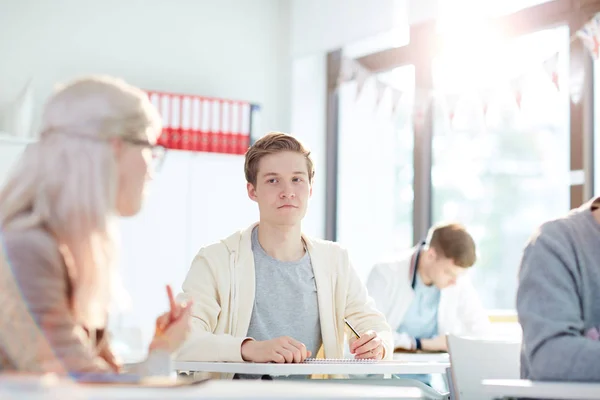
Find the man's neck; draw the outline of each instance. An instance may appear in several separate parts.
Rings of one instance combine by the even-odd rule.
[[[429,271],[430,265],[427,264],[425,258],[424,259],[425,253],[424,255],[425,251],[423,248],[420,252],[418,260],[418,264],[416,267],[417,271],[416,271],[421,279],[421,281],[427,286],[431,286],[429,285],[433,284],[433,280],[429,277]]]
[[[267,254],[276,259],[282,261],[296,261],[302,258],[305,252],[305,248],[302,240],[301,229],[301,225],[293,226],[272,225],[264,222],[260,222],[258,228],[258,239],[261,246]]]

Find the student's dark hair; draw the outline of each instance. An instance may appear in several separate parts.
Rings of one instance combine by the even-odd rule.
[[[475,264],[476,260],[476,248],[475,243],[472,237],[461,224],[455,223],[447,223],[434,226],[430,229],[428,237],[428,245],[432,248],[440,255],[453,260],[454,264],[460,267],[467,268]]]

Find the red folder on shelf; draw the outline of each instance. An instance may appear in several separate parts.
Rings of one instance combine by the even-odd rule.
[[[192,150],[191,130],[192,114],[192,100],[190,96],[184,95],[181,101],[181,149],[186,151]]]
[[[171,105],[170,96],[165,93],[159,93],[160,102],[160,106],[159,110],[162,117],[163,125],[163,135],[165,136],[163,141],[163,145],[168,148],[172,148],[172,139],[171,116]]]
[[[228,100],[223,100],[221,103],[221,115],[220,152],[227,154],[231,154],[231,108],[232,102]]]
[[[211,112],[211,101],[202,97],[201,101],[202,107],[201,121],[201,125],[199,134],[200,140],[200,144],[197,151],[205,152],[209,151],[210,146]]]
[[[181,97],[183,96],[173,94],[175,95],[171,95],[171,117],[170,121],[171,133],[171,137],[170,148],[175,149],[182,149],[181,120]]]
[[[221,126],[221,101],[214,98],[211,102],[211,126],[210,131],[209,152],[220,152]]]
[[[248,147],[251,125],[251,104],[244,102],[241,106],[241,119],[240,132],[238,135],[238,142],[236,150],[236,154],[245,154]]]
[[[153,92],[147,92],[150,101],[160,114],[160,97],[159,93]],[[166,142],[166,137],[167,135],[163,126],[163,130],[160,133],[157,139],[157,144],[164,146],[165,146]]]
[[[192,112],[190,135],[191,135],[191,143],[190,147],[192,151],[200,151],[200,141],[202,109],[202,105],[201,98],[197,96],[193,96],[191,108]]]
[[[231,154],[238,154],[239,152],[238,148],[239,144],[239,138],[241,126],[241,102],[237,101],[231,101],[231,125],[229,138],[228,153]]]

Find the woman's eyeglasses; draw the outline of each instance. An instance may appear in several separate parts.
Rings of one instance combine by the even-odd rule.
[[[123,141],[131,144],[137,146],[145,147],[150,149],[152,153],[153,167],[154,171],[158,171],[162,168],[166,154],[166,148],[160,145],[152,144],[145,140],[132,138],[122,138]]]
[[[153,165],[154,171],[159,171],[162,167],[166,154],[166,148],[160,145],[152,144],[146,140],[126,137],[121,137],[120,139],[125,142],[137,146],[141,146],[150,149],[152,153]],[[61,134],[99,142],[107,142],[111,138],[101,138],[64,131],[54,129],[52,130],[48,130],[42,133],[42,138],[51,134]]]

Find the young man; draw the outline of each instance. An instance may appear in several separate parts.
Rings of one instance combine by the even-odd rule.
[[[521,263],[517,296],[517,311],[523,331],[523,339],[521,359],[521,374],[523,379],[561,381],[583,381],[596,382],[600,381],[600,267],[600,198],[596,198],[570,213],[566,217],[545,223],[533,236],[524,251]]]
[[[475,263],[476,257],[474,241],[465,228],[457,224],[446,224],[430,228],[427,241],[419,244],[399,260],[374,266],[369,276],[367,286],[379,309],[385,314],[394,334],[395,349],[402,350],[447,351],[446,333],[476,335],[486,333],[489,327],[489,320],[473,287],[467,277],[461,276]]]
[[[200,251],[193,262],[183,285],[184,294],[195,302],[192,311],[192,333],[178,355],[178,360],[210,361],[299,363],[310,357],[342,358],[344,348],[345,317],[361,335],[360,339],[350,336],[350,351],[359,359],[390,359],[393,352],[391,331],[383,315],[378,311],[349,261],[347,252],[335,243],[308,237],[301,232],[301,226],[312,192],[314,170],[309,151],[294,137],[280,133],[271,133],[257,141],[246,153],[245,173],[249,198],[258,204],[260,219],[258,223]]]

